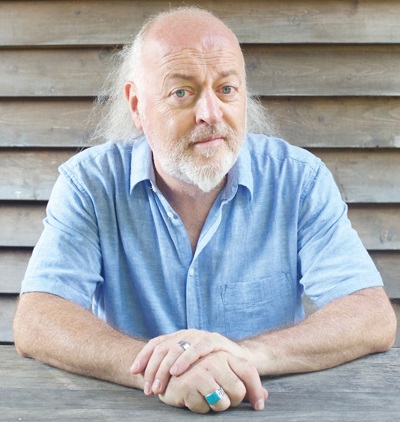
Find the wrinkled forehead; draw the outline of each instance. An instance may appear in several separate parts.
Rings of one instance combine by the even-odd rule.
[[[182,61],[182,65],[190,59],[199,60],[203,59],[204,64],[211,63],[218,61],[228,60],[230,67],[235,61],[239,73],[244,69],[244,61],[240,46],[235,36],[230,29],[225,26],[221,21],[213,17],[183,15],[178,18],[174,16],[152,25],[146,33],[143,41],[141,54],[142,58],[142,64],[146,72],[154,70],[154,66],[161,66],[169,62],[175,62],[179,67],[179,61]]]

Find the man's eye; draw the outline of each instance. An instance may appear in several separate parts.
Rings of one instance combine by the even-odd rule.
[[[180,89],[176,91],[175,94],[177,97],[181,98],[185,97],[186,93],[186,90],[182,89]]]
[[[224,86],[222,89],[222,93],[224,94],[228,94],[232,93],[233,88],[231,87],[233,86]]]

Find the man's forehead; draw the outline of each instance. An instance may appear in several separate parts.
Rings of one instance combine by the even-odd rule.
[[[180,43],[170,43],[169,40],[161,39],[148,39],[142,53],[143,64],[149,71],[154,70],[154,67],[165,70],[172,69],[188,69],[198,67],[205,67],[212,68],[220,73],[225,72],[232,72],[240,73],[243,66],[243,57],[240,48],[223,37],[206,37],[192,41],[184,40]]]
[[[178,13],[175,15],[169,16],[153,24],[145,33],[142,48],[142,54],[148,56],[157,56],[160,58],[171,54],[175,54],[185,50],[192,50],[205,53],[220,50],[234,50],[241,55],[240,46],[235,36],[229,28],[221,21],[215,17],[201,14]]]

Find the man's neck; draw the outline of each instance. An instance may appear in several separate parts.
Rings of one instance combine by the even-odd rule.
[[[226,182],[226,176],[214,189],[209,192],[205,192],[196,186],[182,181],[167,174],[161,173],[155,169],[157,186],[170,205],[179,216],[187,231],[190,241],[193,253],[195,251],[200,234],[210,210],[219,194],[223,188]]]

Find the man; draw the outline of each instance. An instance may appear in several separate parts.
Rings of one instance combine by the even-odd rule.
[[[185,406],[196,412],[222,411],[247,399],[254,409],[261,410],[267,397],[259,376],[321,370],[367,354],[387,350],[394,342],[396,321],[380,277],[347,218],[345,206],[328,170],[317,158],[278,139],[246,133],[246,124],[254,125],[253,104],[248,97],[243,57],[236,36],[213,14],[194,8],[182,8],[163,13],[147,23],[131,46],[125,48],[119,71],[111,76],[119,90],[111,91],[108,125],[127,138],[88,149],[60,167],[60,175],[49,202],[44,232],[33,254],[24,281],[14,326],[15,345],[20,354],[74,372],[142,389],[146,395],[157,394],[162,401],[173,406]],[[304,290],[320,308],[305,320],[301,299]],[[126,97],[129,116],[121,107],[121,94]]]

